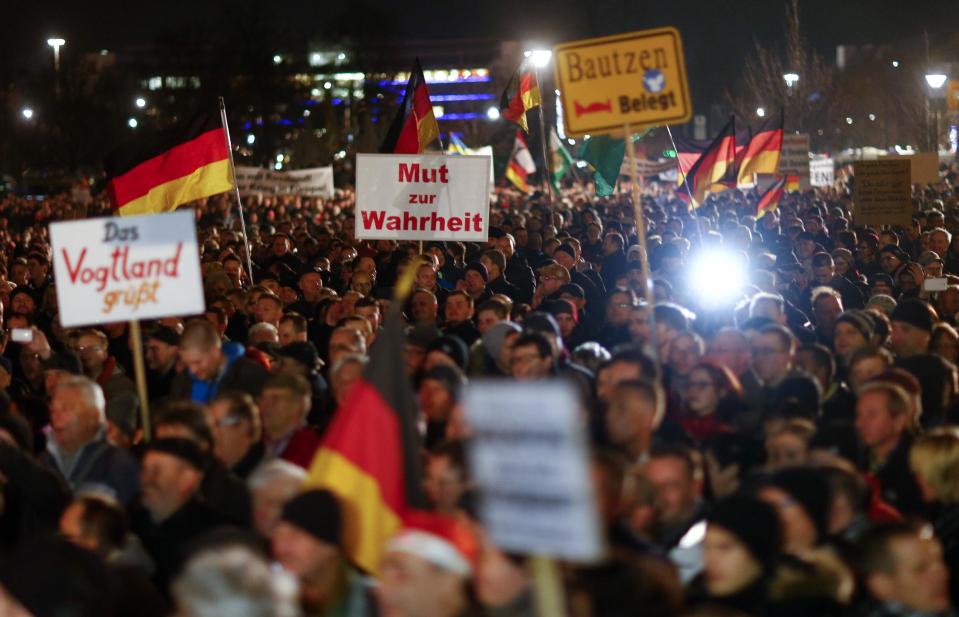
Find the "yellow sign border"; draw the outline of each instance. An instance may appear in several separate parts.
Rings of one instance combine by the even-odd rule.
[[[564,123],[567,134],[578,137],[587,134],[622,134],[625,122],[584,130],[575,130],[570,128],[569,121],[571,110],[567,108],[567,99],[561,94],[566,91],[558,59],[559,52],[570,50],[581,49],[614,42],[647,38],[666,34],[671,36],[679,70],[682,77],[680,85],[681,96],[684,106],[684,113],[679,116],[659,120],[653,123],[629,123],[633,130],[670,124],[682,124],[687,122],[693,117],[693,111],[681,34],[674,26],[658,28],[576,41],[556,45],[553,49],[554,78],[561,95]]]

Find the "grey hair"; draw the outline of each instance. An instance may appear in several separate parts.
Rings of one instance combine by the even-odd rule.
[[[257,335],[263,334],[267,335],[268,334],[272,342],[278,342],[279,337],[277,328],[271,324],[262,322],[259,322],[250,327],[248,334],[248,338],[252,339],[257,337]]]
[[[284,479],[294,480],[301,484],[307,479],[307,474],[306,470],[299,466],[281,459],[273,459],[260,464],[256,467],[247,480],[248,489],[252,490],[279,480]]]
[[[761,292],[754,295],[750,301],[749,308],[749,317],[755,317],[757,313],[757,305],[761,302],[767,302],[775,304],[777,310],[781,315],[785,309],[785,302],[782,295],[765,292]]]
[[[369,357],[363,354],[347,354],[338,359],[336,363],[334,363],[330,370],[329,375],[331,379],[344,367],[349,364],[357,363],[364,367],[369,361]]]
[[[297,601],[297,584],[289,574],[272,570],[266,561],[247,547],[234,545],[201,552],[191,559],[178,579],[173,583],[171,591],[182,614],[189,617],[221,617],[225,615],[248,617],[297,617],[300,613]]]
[[[100,422],[102,424],[106,422],[105,407],[105,397],[101,386],[86,376],[78,375],[72,375],[61,380],[56,387],[55,392],[65,389],[77,390],[88,406],[96,408],[99,414]]]

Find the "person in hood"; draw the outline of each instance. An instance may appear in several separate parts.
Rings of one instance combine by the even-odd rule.
[[[269,376],[268,371],[256,362],[244,357],[245,349],[239,344],[223,343],[211,322],[204,319],[192,321],[186,325],[180,339],[179,356],[187,370],[177,375],[171,386],[171,398],[186,398],[198,403],[207,404],[221,391],[237,390],[255,397],[259,395],[264,383]]]

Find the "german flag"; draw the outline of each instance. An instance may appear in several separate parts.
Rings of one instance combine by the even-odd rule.
[[[146,138],[139,138],[123,145],[108,155],[103,164],[108,178],[107,188],[114,210],[121,216],[139,215],[172,211],[179,205],[233,189],[229,154],[224,128],[216,117],[201,113],[190,121]]]
[[[527,181],[527,176],[536,171],[536,167],[524,137],[521,131],[517,130],[513,149],[505,174],[507,178],[521,191],[527,193],[533,192]]]
[[[524,61],[513,74],[504,91],[500,103],[500,116],[518,125],[523,131],[528,133],[528,125],[526,114],[528,110],[541,105],[541,95],[534,70],[529,62]]]
[[[776,210],[779,202],[783,195],[787,180],[787,176],[781,176],[761,195],[757,204],[756,213],[756,219],[759,220],[767,213]]]
[[[404,372],[396,367],[404,352],[404,337],[399,309],[401,299],[388,316],[362,377],[355,384],[334,416],[309,471],[307,486],[328,489],[338,495],[345,510],[345,548],[355,564],[371,574],[378,573],[383,550],[387,542],[401,527],[402,518],[412,509],[425,507],[421,486],[418,457],[420,447],[415,425],[416,405],[412,388]],[[397,284],[397,296],[409,295],[417,268],[411,267]]]
[[[688,199],[691,192],[693,202],[692,206],[697,209],[705,200],[707,192],[714,191],[718,188],[725,189],[729,183],[734,181],[736,141],[735,128],[735,119],[730,117],[730,120],[691,167],[685,169],[685,179],[681,171],[680,175],[683,181],[676,195],[683,199]]]
[[[749,141],[741,160],[737,177],[737,184],[741,186],[750,186],[754,184],[754,175],[758,173],[770,174],[778,171],[781,150],[783,139],[783,112],[777,116],[768,118],[752,136]]]
[[[422,152],[440,136],[438,124],[434,114],[420,60],[416,58],[405,92],[401,106],[389,129],[386,138],[380,148],[380,153],[409,154],[417,154]]]

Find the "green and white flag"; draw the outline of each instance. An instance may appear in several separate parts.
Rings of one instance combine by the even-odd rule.
[[[550,141],[549,139],[552,170],[552,182],[555,189],[559,191],[561,181],[569,171],[574,162],[573,158],[564,146],[554,130],[550,130]]]

